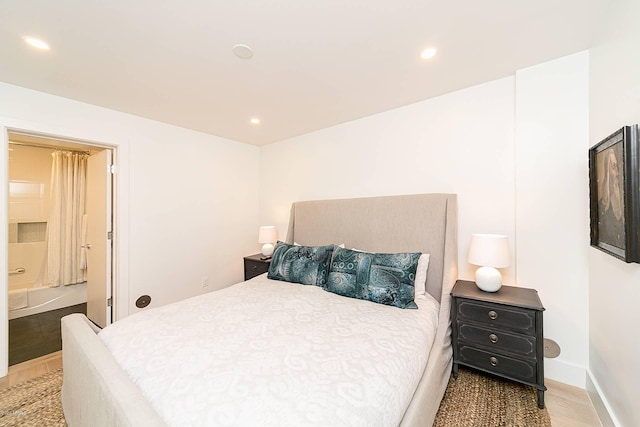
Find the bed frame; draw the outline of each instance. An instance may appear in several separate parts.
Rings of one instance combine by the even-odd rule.
[[[452,360],[450,313],[450,291],[457,277],[457,200],[454,194],[424,194],[418,195],[299,202],[292,204],[287,240],[305,245],[317,245],[343,243],[348,247],[373,252],[409,252],[418,251],[431,254],[427,279],[427,291],[440,302],[438,328],[425,370],[401,423],[402,427],[432,425],[449,378]],[[146,400],[133,382],[120,367],[96,334],[98,330],[84,315],[74,314],[62,318],[63,360],[63,374],[62,401],[65,417],[69,426],[166,426],[163,421]]]

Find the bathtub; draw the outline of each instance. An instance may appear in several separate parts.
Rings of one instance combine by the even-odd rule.
[[[8,280],[8,290],[9,320],[83,303],[87,302],[86,282],[74,285],[56,287],[52,288],[42,285],[46,262],[47,244],[43,241],[35,242],[9,243],[8,248],[9,273]]]
[[[86,282],[78,284],[66,286],[54,287],[45,287],[35,284],[17,289],[9,290],[9,320],[75,305],[87,302]]]

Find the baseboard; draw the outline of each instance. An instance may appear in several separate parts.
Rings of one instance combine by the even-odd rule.
[[[580,366],[558,359],[544,358],[544,368],[545,378],[548,378],[552,380],[567,384],[584,389],[586,385],[586,367]]]
[[[598,383],[589,370],[587,370],[586,381],[586,390],[591,401],[601,422],[603,427],[621,427],[611,408]]]
[[[585,389],[594,407],[603,427],[623,427],[617,419],[601,388],[591,372],[583,367],[576,365],[557,359],[545,359],[545,378],[560,382]]]

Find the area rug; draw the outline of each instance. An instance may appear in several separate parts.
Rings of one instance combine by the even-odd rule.
[[[496,427],[500,426],[511,427],[551,427],[551,422],[546,409],[540,410],[537,406],[535,389],[510,382],[479,374],[469,370],[460,369],[458,379],[451,378],[434,423],[434,427]],[[0,426],[51,427],[66,426],[60,402],[60,394],[62,382],[62,369],[55,371],[0,391]]]
[[[62,410],[60,399],[62,380],[62,369],[41,376],[5,389],[0,390],[0,426],[31,427],[51,427],[66,426]]]
[[[450,378],[449,382],[434,423],[434,427],[448,427],[452,426],[469,427],[475,426],[536,427],[550,427],[551,423],[549,415],[546,409],[539,409],[537,405],[537,393],[533,387],[527,386],[460,368],[457,379]]]

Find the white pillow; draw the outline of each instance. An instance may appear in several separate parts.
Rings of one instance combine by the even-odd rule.
[[[416,271],[414,282],[414,299],[426,299],[426,284],[428,265],[429,267],[430,254],[421,254],[418,261]],[[351,248],[351,250],[359,252],[365,252],[355,248]]]
[[[417,266],[415,279],[414,283],[415,293],[415,299],[425,299],[426,289],[426,284],[428,265],[429,267],[430,254],[422,254],[419,259]]]

